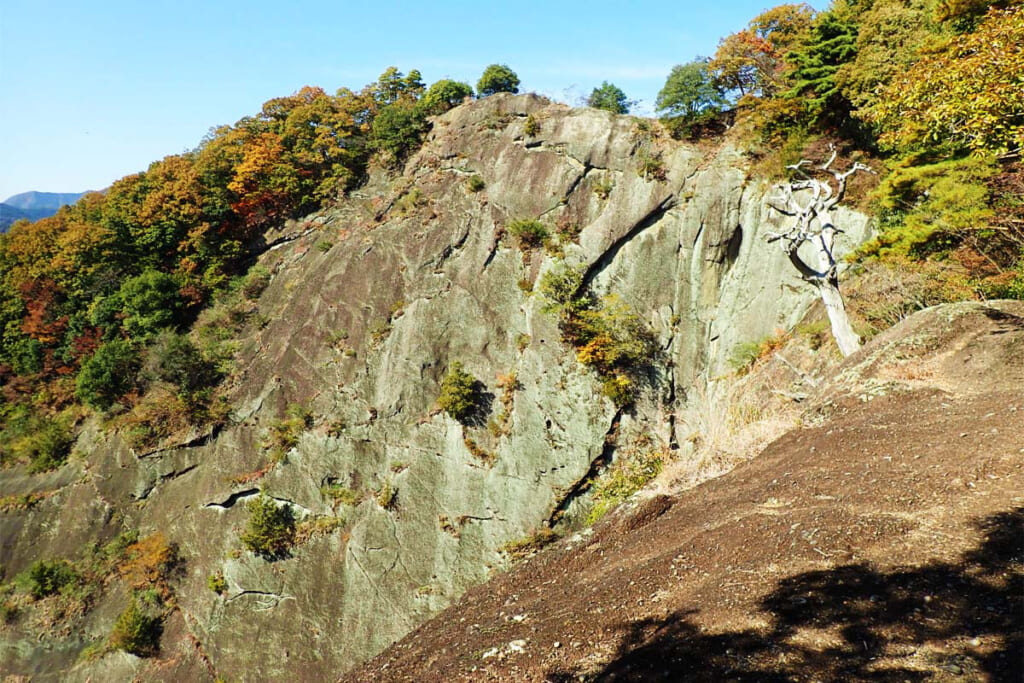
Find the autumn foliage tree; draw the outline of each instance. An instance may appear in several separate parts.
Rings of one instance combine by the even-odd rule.
[[[925,56],[889,84],[876,109],[874,120],[882,129],[881,141],[888,146],[902,149],[939,148],[952,152],[963,150],[976,154],[992,153],[998,155],[1019,154],[1024,146],[1024,9],[1019,6],[1010,9],[990,11],[974,32],[955,37],[943,50]]]
[[[102,193],[93,193],[41,222],[15,224],[0,240],[0,375],[29,377],[20,396],[7,391],[9,399],[26,402],[40,385],[78,378],[59,395],[74,396],[102,410],[134,388],[139,353],[159,332],[182,325],[241,272],[265,229],[332,201],[362,180],[373,153],[412,149],[419,141],[428,117],[458,103],[472,91],[464,84],[447,81],[428,92],[417,70],[405,74],[392,67],[359,92],[341,88],[334,96],[312,86],[266,102],[257,114],[215,129],[193,150],[156,161],[145,170],[119,179]],[[386,126],[373,126],[380,116],[406,123],[397,142],[383,134]],[[418,104],[426,91],[431,94],[430,107]]]

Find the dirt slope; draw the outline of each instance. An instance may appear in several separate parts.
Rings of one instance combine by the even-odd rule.
[[[962,304],[923,311],[879,337],[845,363],[808,408],[803,426],[775,442],[757,459],[676,498],[656,497],[608,518],[592,535],[567,539],[506,575],[468,592],[461,601],[343,680],[357,681],[456,681],[683,680],[711,681],[968,680],[1020,681],[1023,669],[1024,573],[1024,304]]]

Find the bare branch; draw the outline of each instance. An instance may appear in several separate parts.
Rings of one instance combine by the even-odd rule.
[[[834,144],[835,143],[830,143],[828,148],[832,151],[830,157],[826,163],[819,168],[824,171],[829,171],[829,168],[834,161],[836,160],[838,152]]]

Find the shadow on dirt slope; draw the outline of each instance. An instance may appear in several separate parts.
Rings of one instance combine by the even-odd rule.
[[[963,554],[957,563],[937,563],[880,573],[861,563],[789,576],[761,601],[761,608],[771,618],[768,628],[715,633],[702,632],[690,619],[694,612],[678,612],[664,620],[643,620],[622,625],[617,657],[596,676],[596,680],[775,681],[815,680],[906,681],[932,680],[935,669],[949,673],[952,680],[987,680],[1018,683],[1024,670],[1024,572],[1024,507],[985,518],[978,526],[986,538],[978,547]],[[551,682],[579,680],[580,671],[549,671],[547,677]]]

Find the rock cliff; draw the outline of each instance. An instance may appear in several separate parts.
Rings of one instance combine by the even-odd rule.
[[[614,456],[615,447],[643,435],[675,447],[674,415],[701,380],[724,373],[734,346],[795,324],[813,301],[814,291],[800,282],[782,253],[765,245],[763,235],[776,221],[765,209],[766,182],[749,176],[743,151],[728,144],[695,146],[672,141],[641,120],[588,109],[571,109],[531,95],[494,95],[436,118],[427,142],[398,174],[375,173],[365,186],[328,209],[269,234],[259,263],[273,274],[239,340],[231,422],[222,430],[140,453],[93,422],[80,439],[70,465],[47,476],[0,472],[4,495],[38,494],[31,505],[10,507],[0,514],[4,569],[9,578],[39,558],[74,557],[86,544],[111,537],[123,528],[163,532],[179,549],[185,571],[174,579],[177,609],[166,623],[158,661],[120,653],[81,658],[83,648],[104,638],[126,598],[116,583],[70,628],[39,637],[21,620],[0,631],[0,671],[66,680],[131,678],[328,679],[370,658],[504,566],[500,547],[579,512],[583,484]],[[600,378],[578,362],[534,287],[543,273],[561,260],[584,269],[584,285],[598,295],[614,293],[642,317],[656,341],[657,355],[635,407],[623,412],[600,394]],[[245,504],[261,491],[294,509],[309,531],[290,557],[271,562],[241,550],[238,537],[246,522]],[[506,410],[501,428],[465,427],[435,408],[440,381],[454,360],[486,384],[493,417]],[[510,220],[536,218],[565,235],[559,253],[518,250],[503,230]],[[312,421],[283,459],[272,460],[265,445],[268,429],[295,403],[311,411]],[[868,236],[866,217],[842,213],[847,248]],[[207,578],[222,573],[227,586],[222,595],[210,590]],[[495,378],[515,372],[517,389],[504,392]]]

